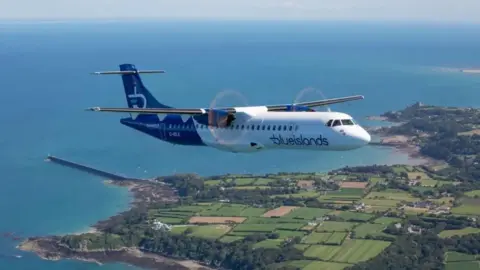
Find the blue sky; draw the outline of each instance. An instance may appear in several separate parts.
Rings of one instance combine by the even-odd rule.
[[[480,0],[0,0],[0,19],[109,19],[136,18],[179,19],[183,18],[194,19],[303,19],[328,20],[381,20],[410,21],[471,22],[480,23]]]

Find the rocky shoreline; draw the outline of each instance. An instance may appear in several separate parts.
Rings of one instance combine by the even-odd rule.
[[[20,244],[17,248],[24,251],[34,252],[43,259],[56,261],[62,259],[72,259],[95,263],[99,264],[119,262],[137,266],[142,268],[149,269],[176,270],[182,270],[191,269],[204,270],[211,269],[190,261],[175,260],[154,254],[144,252],[134,248],[126,248],[115,250],[90,251],[86,252],[74,251],[66,247],[59,243],[59,237],[55,236],[49,236],[45,237],[38,237],[30,238]]]
[[[61,236],[45,236],[41,237],[32,237],[28,238],[19,244],[17,248],[23,251],[32,252],[36,253],[42,259],[54,261],[64,259],[72,259],[100,264],[119,262],[140,267],[146,269],[179,270],[194,269],[203,270],[212,269],[189,260],[178,260],[161,256],[153,253],[144,252],[136,248],[124,248],[113,250],[86,250],[88,251],[73,250],[67,247],[60,242]],[[121,217],[131,210],[140,207],[144,207],[148,204],[162,202],[173,202],[179,199],[176,193],[172,188],[164,184],[152,181],[139,182],[127,181],[114,181],[110,180],[105,183],[128,188],[133,197],[130,208],[107,219],[100,221],[93,225],[87,233],[99,234],[112,221]]]

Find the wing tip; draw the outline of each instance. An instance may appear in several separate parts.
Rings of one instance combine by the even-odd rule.
[[[88,107],[90,108],[86,108],[85,111],[99,111],[102,109],[99,107]]]

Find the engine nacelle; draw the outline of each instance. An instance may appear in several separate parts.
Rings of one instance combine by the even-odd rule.
[[[194,117],[197,122],[201,124],[209,126],[222,127],[226,127],[230,126],[233,121],[235,120],[235,116],[234,113],[232,113],[222,110],[212,109],[208,109],[205,114],[199,115]]]
[[[305,112],[313,112],[316,111],[306,106],[294,105],[287,105],[286,107],[286,111],[290,111]]]

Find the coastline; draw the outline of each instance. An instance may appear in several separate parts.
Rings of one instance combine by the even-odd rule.
[[[210,270],[210,268],[203,266],[193,261],[187,260],[177,260],[150,253],[144,252],[136,248],[124,248],[116,250],[100,250],[83,252],[79,251],[74,251],[62,245],[58,244],[59,238],[55,236],[50,236],[46,237],[37,237],[28,239],[17,246],[17,248],[23,251],[32,252],[36,253],[39,257],[45,260],[57,261],[64,259],[70,259],[94,263],[101,265],[108,263],[124,263],[130,265],[134,265],[146,269],[156,269],[175,270],[184,270],[188,269],[203,270]]]
[[[61,236],[44,236],[40,237],[31,237],[20,243],[16,248],[24,251],[33,252],[43,259],[54,261],[64,259],[70,259],[94,263],[99,265],[118,262],[136,266],[145,269],[163,269],[167,270],[186,269],[213,269],[191,260],[181,260],[143,251],[137,248],[123,247],[118,249],[100,250],[75,250],[68,247],[60,242]],[[103,220],[97,222],[86,230],[70,233],[70,235],[93,234],[101,235],[112,221],[127,215],[131,211],[151,204],[163,202],[172,202],[177,201],[179,197],[174,189],[169,186],[159,182],[153,181],[137,182],[125,180],[105,180],[104,184],[123,187],[127,188],[132,197],[127,209]],[[438,166],[445,163],[420,154],[420,148],[413,140],[414,136],[396,135],[388,134],[383,127],[372,127],[368,130],[380,140],[370,143],[373,145],[392,148],[392,151],[408,154],[410,162],[405,165]],[[388,117],[377,117],[373,116],[368,118],[369,120],[384,121],[389,122]]]
[[[27,252],[33,252],[42,259],[47,260],[56,261],[64,259],[70,259],[94,263],[101,265],[108,263],[124,263],[146,269],[155,269],[176,270],[196,269],[197,270],[207,270],[211,269],[191,260],[180,260],[142,251],[137,248],[124,247],[119,249],[101,250],[73,250],[60,243],[61,236],[51,236],[30,237],[18,244],[15,248]],[[157,182],[147,181],[143,183],[128,181],[107,180],[103,182],[107,185],[113,185],[127,188],[133,198],[130,202],[128,209],[120,212],[106,219],[99,221],[85,230],[81,230],[70,234],[68,235],[94,234],[102,234],[104,228],[113,220],[128,214],[131,211],[139,207],[145,207],[146,205],[161,202],[171,202],[176,201],[178,197],[173,189],[166,185]]]

